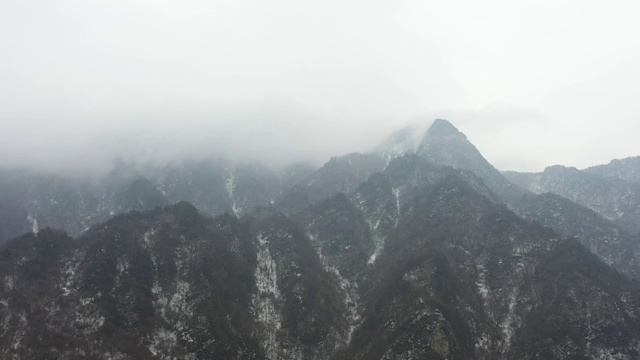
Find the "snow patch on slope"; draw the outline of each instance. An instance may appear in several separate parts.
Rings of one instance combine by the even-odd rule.
[[[171,351],[177,344],[177,337],[175,332],[162,328],[155,331],[152,338],[151,343],[148,348],[154,357],[159,356],[160,359],[170,359],[169,357],[163,354],[171,353]]]
[[[278,359],[280,351],[277,336],[281,329],[282,317],[279,307],[279,301],[281,297],[277,284],[277,273],[276,264],[270,253],[268,239],[262,233],[257,236],[258,243],[257,264],[254,275],[256,286],[256,292],[252,298],[253,310],[258,322],[261,324],[260,330],[261,344],[266,354],[267,358],[273,360]]]
[[[235,216],[239,217],[243,209],[238,206],[234,196],[235,190],[236,189],[235,174],[234,172],[231,172],[226,180],[225,185],[225,189],[229,198],[231,199],[232,203],[232,210]]]
[[[503,335],[503,339],[502,350],[503,354],[507,351],[511,344],[511,339],[515,333],[517,320],[515,311],[516,309],[518,294],[518,287],[516,282],[513,288],[509,295],[508,311],[506,316],[504,320],[500,325]],[[522,261],[515,265],[515,273],[519,275],[524,271],[525,266]]]
[[[74,325],[85,335],[97,332],[104,323],[105,319],[100,313],[100,309],[95,303],[95,299],[101,297],[102,293],[99,292],[95,297],[80,298],[78,306],[76,308]]]
[[[399,188],[394,188],[393,187],[392,192],[395,198],[396,204],[396,213],[395,226],[397,227],[401,217],[401,207],[400,200],[401,192]]]
[[[478,290],[483,300],[486,302],[489,292],[489,288],[487,287],[486,280],[486,270],[484,266],[479,264],[477,266],[478,276],[478,280],[476,283],[477,287],[478,285]]]
[[[315,247],[317,253],[323,267],[327,272],[332,273],[337,277],[339,285],[344,295],[344,304],[347,311],[347,320],[349,324],[349,328],[347,334],[346,339],[344,339],[344,346],[348,345],[351,341],[352,336],[355,330],[360,323],[361,317],[358,310],[360,301],[356,284],[350,282],[341,275],[339,269],[330,263],[328,258],[322,254],[321,247]],[[312,240],[312,244],[317,242],[313,241],[318,237],[311,233],[307,233],[308,237]],[[338,347],[341,344],[337,344]]]
[[[77,273],[81,260],[84,256],[84,253],[76,250],[71,258],[65,264],[62,272],[63,278],[62,285],[61,283],[60,287],[63,292],[63,296],[67,296],[76,291],[77,286],[76,285]]]
[[[385,244],[386,238],[381,232],[379,228],[382,222],[382,216],[378,211],[373,215],[369,215],[365,208],[365,201],[359,193],[355,195],[356,200],[355,205],[361,212],[369,229],[372,236],[372,241],[374,245],[374,251],[370,256],[367,262],[369,265],[374,264],[378,256],[382,253]]]
[[[380,246],[376,245],[376,246],[373,253],[372,253],[367,262],[367,264],[371,265],[374,264],[378,256],[382,253],[383,247],[384,246]],[[375,234],[374,237],[375,239]]]
[[[39,232],[39,228],[38,223],[36,218],[34,218],[30,213],[27,217],[28,220],[31,224],[32,228],[32,232],[33,234],[37,234]]]
[[[513,336],[515,331],[514,327],[515,307],[517,300],[517,288],[514,288],[509,296],[508,313],[504,320],[500,325],[501,331],[502,329],[504,339],[503,348],[503,353],[509,348],[512,336]]]

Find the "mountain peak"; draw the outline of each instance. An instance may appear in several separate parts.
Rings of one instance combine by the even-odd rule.
[[[450,136],[452,135],[461,136],[466,139],[466,136],[455,127],[452,123],[447,120],[443,119],[436,119],[432,124],[426,133],[425,138],[429,136]]]
[[[509,199],[517,198],[522,194],[522,190],[515,187],[508,181],[484,158],[480,152],[467,138],[467,137],[448,121],[443,119],[436,119],[427,131],[422,140],[416,152],[421,157],[431,162],[459,169],[468,170],[479,176],[492,191],[501,197]]]
[[[455,167],[457,162],[461,161],[468,162],[470,157],[477,159],[481,159],[486,162],[480,153],[464,134],[458,130],[455,126],[445,119],[436,119],[429,128],[423,137],[417,149],[417,154],[434,162]],[[441,159],[442,155],[446,155],[445,159]]]

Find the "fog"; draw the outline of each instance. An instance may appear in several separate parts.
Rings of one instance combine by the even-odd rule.
[[[0,166],[27,166],[56,171],[105,171],[115,159],[158,163],[217,156],[279,164],[303,160],[321,163],[332,155],[369,150],[396,129],[413,123],[424,127],[437,116],[452,121],[498,169],[537,171],[555,163],[582,167],[640,154],[640,104],[637,100],[640,82],[640,5],[630,1],[548,1],[526,2],[500,1],[339,1],[305,2],[289,0],[259,1],[144,0],[103,2],[26,0],[0,2]]]

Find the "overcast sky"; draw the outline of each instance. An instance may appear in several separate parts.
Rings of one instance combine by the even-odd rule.
[[[640,1],[443,1],[259,0],[245,1],[163,0],[93,1],[81,0],[22,0],[0,1],[0,165],[27,164],[51,168],[72,169],[108,164],[114,156],[150,160],[235,154],[238,158],[301,159],[327,160],[330,155],[370,148],[390,132],[406,123],[442,117],[452,121],[498,169],[541,171],[546,165],[561,164],[583,167],[640,153]]]

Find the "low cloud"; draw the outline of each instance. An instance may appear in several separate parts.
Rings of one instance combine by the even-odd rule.
[[[640,5],[622,0],[610,1],[607,6],[578,0],[525,2],[477,1],[434,2],[373,0],[367,3],[331,0],[312,4],[291,0],[260,1],[148,0],[108,2],[24,0],[3,2],[0,6],[0,166],[25,166],[57,171],[94,172],[108,168],[115,158],[145,162],[164,162],[220,156],[278,164],[305,159],[319,164],[334,155],[371,149],[389,133],[418,117],[421,128],[438,116],[452,121],[499,169],[538,170],[555,163],[583,167],[615,158],[640,154],[635,134],[640,133],[640,108],[635,95],[640,81],[637,64],[640,57]]]

